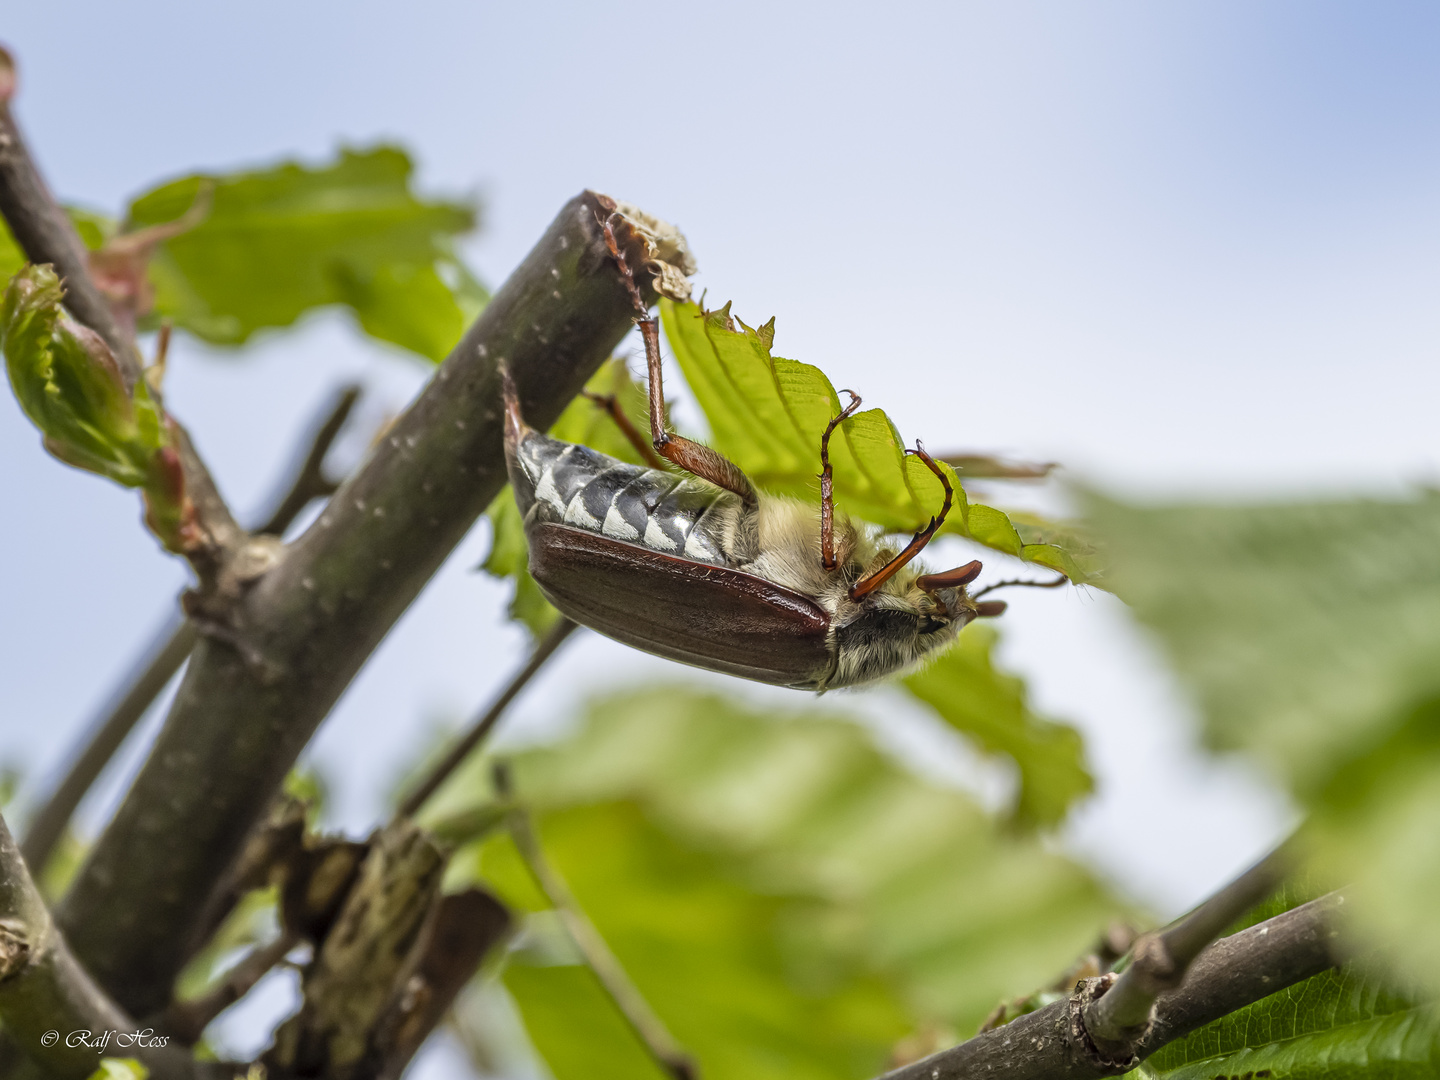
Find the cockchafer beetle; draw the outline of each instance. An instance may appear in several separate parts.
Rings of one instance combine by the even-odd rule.
[[[599,224],[636,309],[648,363],[650,446],[612,401],[604,402],[648,464],[638,466],[545,435],[526,426],[509,374],[504,372],[506,464],[529,544],[529,571],[552,605],[571,620],[636,648],[691,665],[763,682],[816,691],[871,682],[910,669],[951,642],[972,618],[1001,614],[1004,602],[976,600],[965,589],[982,570],[979,561],[933,575],[912,562],[939,530],[952,506],[953,491],[945,474],[919,444],[913,451],[939,479],[945,491],[941,511],[898,553],[885,546],[878,531],[835,512],[828,447],[833,430],[861,404],[858,395],[829,423],[820,441],[821,497],[818,516],[813,506],[759,492],[741,470],[716,451],[666,430],[657,319],[650,317],[608,219]]]

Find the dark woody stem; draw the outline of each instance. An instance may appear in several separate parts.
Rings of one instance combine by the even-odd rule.
[[[633,305],[608,252],[596,218],[614,213],[613,200],[588,192],[571,200],[419,395],[312,525],[231,611],[234,641],[204,637],[196,647],[164,727],[119,811],[86,860],[59,914],[74,947],[101,983],[132,1011],[146,1015],[166,1006],[176,973],[199,944],[199,931],[210,923],[209,898],[316,728],[370,654],[506,481],[497,363],[505,362],[518,385],[525,414],[539,429],[550,425],[632,326]],[[622,217],[616,229],[620,243],[643,261],[642,240]]]

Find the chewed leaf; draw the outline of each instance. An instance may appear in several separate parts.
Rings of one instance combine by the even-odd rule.
[[[708,313],[695,305],[664,300],[660,305],[670,347],[709,424],[711,441],[766,491],[818,502],[819,446],[825,427],[843,406],[833,386],[818,367],[773,355],[774,322],[753,329],[730,317],[729,307]],[[853,516],[899,533],[919,529],[938,513],[943,503],[943,486],[920,459],[905,452],[905,442],[882,409],[862,410],[841,424],[831,442],[837,506]],[[943,529],[1022,559],[1059,570],[1078,583],[1095,583],[1098,571],[1092,550],[1070,531],[1058,532],[1054,540],[1026,540],[1003,511],[968,501],[955,470],[942,462],[940,466],[954,490],[954,505]]]

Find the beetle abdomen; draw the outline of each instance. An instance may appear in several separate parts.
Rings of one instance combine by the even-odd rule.
[[[515,448],[511,465],[511,480],[528,528],[537,521],[563,524],[694,561],[722,565],[732,565],[726,549],[726,522],[739,506],[739,498],[696,479],[638,465],[632,465],[577,444],[568,443],[528,430]]]

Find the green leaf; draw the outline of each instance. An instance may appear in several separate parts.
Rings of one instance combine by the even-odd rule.
[[[544,843],[644,995],[661,1013],[673,1034],[701,1063],[702,1075],[712,1078],[868,1077],[883,1070],[889,1047],[908,1030],[903,1010],[883,980],[866,972],[858,958],[826,950],[802,930],[818,913],[815,900],[782,892],[762,893],[732,879],[723,859],[667,836],[633,804],[608,803],[553,812],[545,820]],[[504,975],[534,1041],[558,1080],[660,1075],[586,968],[518,954]]]
[[[707,313],[696,305],[662,300],[661,310],[670,347],[707,420],[714,445],[737,464],[763,490],[818,504],[819,449],[823,431],[842,408],[833,386],[819,368],[773,355],[774,319],[755,330],[730,318],[729,307]],[[838,509],[898,533],[923,527],[943,506],[942,484],[917,457],[907,456],[899,432],[881,409],[872,409],[857,413],[842,424],[830,444]],[[1070,530],[1041,542],[1027,542],[1006,514],[991,507],[969,502],[952,467],[940,464],[954,490],[954,504],[944,529],[1010,555],[1064,572],[1076,583],[1095,582],[1099,570],[1093,551]]]
[[[161,243],[150,265],[149,277],[156,290],[154,318],[166,317],[203,339],[218,344],[241,344],[261,328],[289,326],[307,310],[334,303],[350,307],[366,333],[437,361],[445,356],[488,297],[455,254],[452,239],[474,228],[476,215],[472,205],[418,199],[410,188],[412,162],[399,148],[379,147],[369,151],[343,150],[335,164],[314,168],[288,162],[266,170],[222,176],[196,175],[170,182],[138,198],[129,209],[130,230],[176,221],[213,185],[211,208],[198,225]]]
[[[142,381],[132,394],[127,391],[117,363],[99,336],[74,322],[62,309],[63,287],[50,266],[31,267],[13,278],[0,303],[0,339],[12,388],[23,411],[44,436],[47,450],[68,464],[97,473],[129,487],[143,487],[153,478],[155,453],[167,444],[162,417]]]
[[[543,636],[559,616],[528,572],[528,549],[521,516],[516,506],[512,490],[507,485],[487,509],[492,538],[490,551],[481,567],[493,577],[514,579],[514,590],[508,609],[509,618],[524,624],[536,638]],[[642,463],[639,453],[606,411],[582,395],[571,402],[549,432],[558,439],[581,444],[624,461]],[[587,385],[587,393],[614,397],[631,420],[646,430],[648,404],[645,390],[632,378],[623,360],[613,359],[602,366]]]
[[[1243,507],[1185,506],[1138,508],[1094,498],[1093,519],[1111,547],[1115,590],[1158,635],[1172,662],[1203,708],[1205,741],[1215,750],[1244,751],[1257,759],[1313,813],[1305,835],[1316,866],[1335,880],[1361,880],[1367,887],[1354,915],[1406,974],[1440,987],[1440,925],[1433,913],[1440,886],[1440,732],[1440,494],[1426,492],[1404,501],[1373,500]]]
[[[963,793],[924,781],[881,752],[863,727],[830,710],[760,714],[721,697],[675,687],[617,697],[592,706],[582,730],[562,744],[513,758],[517,791],[536,810],[546,850],[622,963],[677,1038],[699,1057],[702,1075],[712,1078],[786,1076],[870,1077],[884,1070],[891,1045],[904,1032],[938,1026],[971,1031],[996,1001],[1049,981],[1083,951],[1120,907],[1077,866],[992,821]],[[604,1061],[614,1048],[594,1032],[617,1029],[606,1002],[593,997],[572,1027],[564,1021],[589,979],[553,947],[518,954],[507,980],[538,1047],[560,1080],[575,1074],[565,1062]],[[506,836],[492,835],[458,858],[519,912],[544,907]],[[472,761],[426,806],[425,819],[451,819],[492,799],[486,762]]]
[[[1133,1074],[1139,1080],[1211,1080],[1249,1076],[1263,1080],[1365,1080],[1434,1077],[1440,1070],[1440,1008],[1435,1004],[1417,1004],[1354,965],[1320,974],[1231,1014],[1161,1049]]]
[[[115,1058],[107,1057],[101,1059],[99,1066],[91,1075],[89,1080],[147,1080],[150,1071],[139,1061],[131,1058]]]
[[[955,646],[919,672],[902,680],[911,693],[930,706],[946,723],[974,739],[987,753],[1008,755],[1018,767],[1020,782],[1012,814],[1017,823],[1028,826],[1051,826],[1059,823],[1075,801],[1093,791],[1094,782],[1085,767],[1082,738],[1074,728],[1040,718],[1029,709],[1023,681],[995,669],[992,654],[998,635],[994,628],[980,623],[966,629]]]

